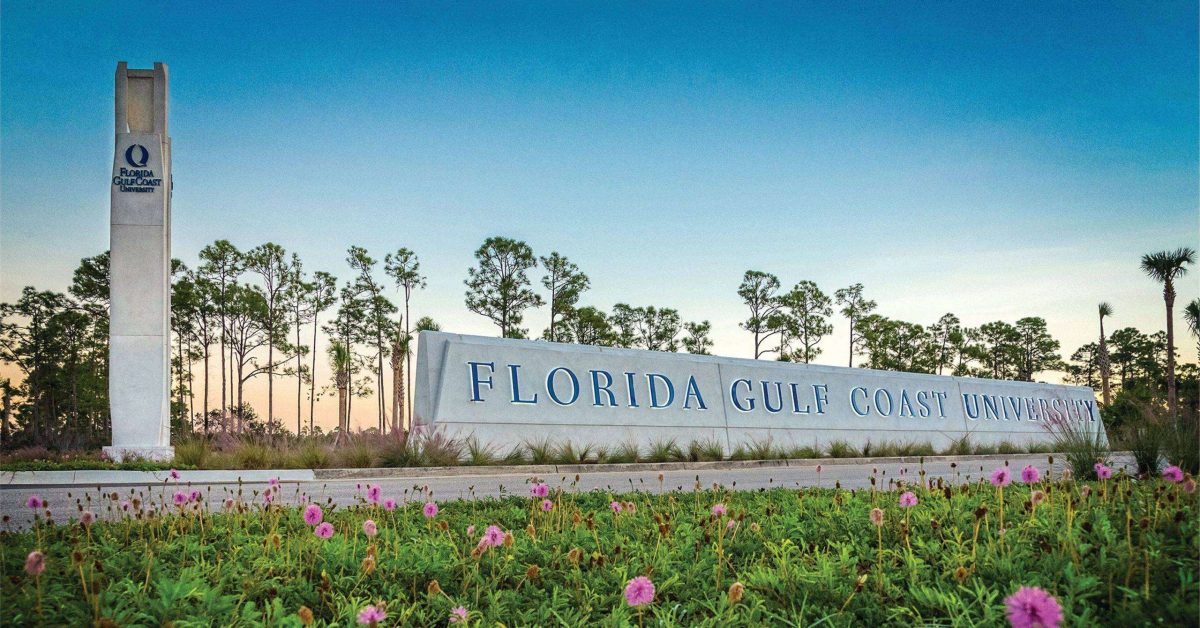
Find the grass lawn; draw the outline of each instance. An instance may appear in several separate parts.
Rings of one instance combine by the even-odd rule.
[[[1191,479],[1139,481],[1120,476],[1094,483],[1044,477],[1027,485],[1013,468],[1011,485],[1001,488],[987,482],[924,485],[923,473],[907,478],[906,485],[879,477],[876,490],[786,489],[746,492],[698,486],[692,491],[577,492],[571,484],[546,486],[531,478],[528,496],[438,503],[421,498],[397,505],[367,484],[357,506],[334,509],[321,499],[271,488],[266,495],[232,488],[211,498],[225,505],[210,511],[184,485],[167,487],[166,498],[150,499],[160,491],[75,494],[76,503],[48,504],[57,526],[42,521],[28,532],[4,532],[0,592],[6,625],[372,625],[762,625],[1006,625],[1006,599],[1024,586],[1041,588],[1060,606],[1065,626],[1196,625],[1200,594],[1195,484]]]

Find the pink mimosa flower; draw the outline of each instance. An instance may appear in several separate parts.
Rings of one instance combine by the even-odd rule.
[[[548,496],[549,488],[546,484],[542,483],[534,483],[530,488],[531,496],[536,497],[541,497],[543,498]]]
[[[713,505],[711,509],[711,513],[715,516],[721,516],[725,515],[727,511],[726,506],[722,503],[718,503]]]
[[[869,512],[869,517],[872,524],[878,527],[882,526],[884,522],[884,512],[879,508],[874,508]]]
[[[1111,468],[1107,466],[1100,462],[1098,462],[1093,465],[1095,471],[1098,478],[1103,480],[1111,478],[1112,473]]]
[[[650,603],[654,600],[655,590],[653,582],[647,577],[643,576],[639,576],[632,579],[628,582],[624,591],[624,595],[629,606],[636,607]]]
[[[491,546],[499,546],[503,544],[505,535],[504,531],[496,525],[490,525],[485,531],[483,538],[483,542]]]
[[[35,549],[28,554],[25,564],[25,569],[28,574],[35,577],[39,576],[44,572],[45,566],[45,558],[43,553]]]
[[[373,606],[367,606],[358,613],[357,618],[357,624],[362,625],[375,626],[386,619],[387,615],[383,610]]]
[[[377,527],[375,521],[368,519],[363,522],[362,527],[364,534],[369,537],[375,537],[377,533]]]
[[[449,617],[449,623],[453,624],[466,623],[468,616],[468,611],[463,606],[459,606],[451,609]]]
[[[1021,478],[1023,483],[1030,484],[1037,483],[1040,479],[1040,473],[1038,469],[1032,465],[1028,465],[1021,471]]]
[[[390,512],[396,510],[397,504],[395,500],[391,498],[384,499],[383,505],[385,510]]]
[[[899,506],[906,508],[917,505],[918,499],[916,495],[910,491],[906,491],[899,497]]]
[[[27,507],[35,510],[43,508],[47,503],[38,495],[34,494],[29,496],[26,503]]]
[[[466,530],[466,535],[469,537],[473,536],[477,528],[473,525],[469,525]]]
[[[1182,470],[1179,466],[1173,465],[1166,468],[1162,471],[1162,477],[1174,483],[1182,482],[1184,478],[1184,474]]]
[[[550,499],[546,499],[542,501],[541,507],[543,511],[548,512],[553,509],[553,503]]]
[[[314,530],[316,536],[323,539],[328,539],[332,537],[334,533],[334,527],[328,522],[323,522],[317,526]]]
[[[438,506],[436,502],[430,501],[425,504],[423,508],[423,513],[425,517],[430,519],[436,517],[438,510]]]
[[[311,526],[315,526],[321,523],[323,519],[323,511],[317,504],[311,504],[305,508],[303,515],[304,522]]]
[[[123,500],[120,502],[120,506],[123,511],[129,511],[131,507],[131,503],[127,500]]]
[[[170,469],[169,474],[170,479],[174,480],[178,480],[180,479],[180,475],[178,471],[174,468]]]
[[[173,496],[173,501],[175,505],[180,506],[188,502],[189,496],[181,491],[176,491]]]
[[[381,488],[377,485],[369,485],[367,489],[367,500],[374,504],[378,504],[380,500],[381,494]]]
[[[991,474],[991,482],[993,486],[1002,487],[1009,485],[1011,482],[1011,473],[1007,466],[1002,466],[995,469]]]
[[[1018,591],[1005,599],[1006,613],[1013,628],[1058,628],[1063,619],[1063,615],[1061,607],[1055,598],[1042,589],[1035,587],[1021,587]]]
[[[620,502],[616,501],[610,502],[610,507],[615,514],[620,514],[623,508]]]

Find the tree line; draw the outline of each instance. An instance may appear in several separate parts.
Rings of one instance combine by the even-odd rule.
[[[341,281],[328,271],[307,272],[299,256],[271,242],[242,251],[225,239],[201,248],[195,269],[172,260],[171,361],[173,430],[212,433],[278,432],[285,429],[283,415],[292,415],[296,434],[322,432],[315,420],[316,401],[326,394],[337,394],[338,435],[349,432],[352,406],[371,398],[378,432],[403,432],[411,426],[411,363],[415,333],[440,327],[430,316],[412,320],[412,304],[426,283],[417,254],[404,247],[377,259],[362,247],[350,246],[345,259],[351,274]],[[848,326],[849,365],[886,370],[1030,381],[1046,371],[1065,371],[1068,381],[1100,388],[1107,409],[1161,395],[1176,412],[1177,386],[1173,330],[1174,283],[1195,259],[1190,248],[1147,255],[1142,269],[1163,285],[1168,318],[1165,331],[1147,335],[1129,326],[1104,334],[1104,320],[1114,315],[1111,306],[1100,304],[1100,337],[1064,359],[1043,318],[1032,316],[969,327],[951,312],[926,325],[884,317],[859,283],[827,293],[811,280],[801,280],[785,291],[777,275],[748,269],[735,290],[748,312],[738,326],[749,333],[754,358],[809,363],[821,356],[834,327],[835,309]],[[2,436],[5,444],[50,443],[63,447],[94,446],[108,441],[108,253],[82,259],[65,294],[26,287],[15,302],[0,304],[0,360],[18,367],[21,380],[2,383],[6,408]],[[547,306],[550,322],[538,337],[547,341],[707,354],[712,346],[710,321],[685,321],[676,308],[616,303],[608,310],[582,304],[591,280],[574,262],[556,251],[538,257],[524,241],[491,236],[478,247],[464,281],[466,309],[495,323],[501,337],[528,338],[525,318],[530,310]],[[268,391],[264,417],[245,400],[246,385],[263,377]],[[316,382],[317,345],[324,334],[330,381]],[[1196,387],[1195,365],[1180,370],[1190,404]],[[1185,306],[1184,319],[1195,336],[1200,299]],[[539,291],[530,274],[541,269]]]

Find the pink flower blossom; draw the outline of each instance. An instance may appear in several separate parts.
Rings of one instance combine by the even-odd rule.
[[[1002,466],[995,469],[991,474],[991,482],[993,486],[1002,487],[1009,485],[1011,481],[1011,473],[1007,466]]]
[[[1162,471],[1162,477],[1174,483],[1183,482],[1184,476],[1182,469],[1179,466],[1173,465],[1166,468]]]
[[[180,479],[180,475],[178,471],[174,468],[170,469],[169,474],[170,479],[174,480],[178,480]]]
[[[548,496],[549,488],[545,483],[534,483],[530,488],[531,496],[543,498]]]
[[[334,527],[328,522],[323,522],[317,526],[314,530],[316,536],[323,539],[328,539],[332,537],[334,533]]]
[[[869,517],[872,524],[878,527],[882,526],[884,522],[884,512],[879,508],[874,508],[869,512]]]
[[[1103,480],[1111,478],[1112,473],[1112,469],[1100,462],[1098,462],[1093,465],[1093,467],[1098,478]]]
[[[176,491],[173,496],[173,503],[178,506],[181,506],[187,502],[189,498],[187,494],[182,491]]]
[[[43,553],[37,550],[29,552],[25,564],[25,569],[28,574],[35,577],[39,576],[44,572],[45,566],[45,558]]]
[[[306,524],[311,526],[315,526],[321,523],[323,519],[323,511],[317,504],[311,504],[306,507],[303,513],[303,518]]]
[[[377,485],[368,485],[366,496],[369,501],[374,504],[378,504],[380,500],[381,494],[381,488]]]
[[[85,527],[89,526],[93,524],[95,520],[95,515],[91,510],[86,510],[81,513],[80,519],[80,523]]]
[[[36,510],[44,507],[47,503],[38,495],[34,494],[29,496],[26,504],[28,508]]]
[[[906,508],[917,505],[918,499],[916,495],[910,491],[906,491],[899,497],[899,506]]]
[[[1189,477],[1184,481],[1183,486],[1184,491],[1189,494],[1194,493],[1196,489],[1196,481],[1192,478]]]
[[[722,503],[718,503],[712,506],[711,511],[712,515],[717,516],[721,516],[725,515],[727,511],[726,506]]]
[[[274,477],[276,478],[270,478],[268,481],[268,485],[271,487],[276,487],[279,485],[280,481],[278,477]]]
[[[729,530],[731,530],[737,526],[737,520],[732,518],[727,521],[726,528]]]
[[[644,576],[639,576],[630,580],[627,584],[624,593],[627,602],[630,606],[635,607],[651,603],[654,599],[655,589],[653,582],[648,578]]]
[[[1005,600],[1007,616],[1013,628],[1058,628],[1063,619],[1063,615],[1061,607],[1055,598],[1042,589],[1035,587],[1021,587],[1018,591]]]
[[[199,502],[203,496],[201,490],[195,489],[189,494],[190,501]]]
[[[554,505],[552,501],[548,499],[544,499],[541,504],[542,511],[548,512],[552,510]]]
[[[504,531],[499,527],[495,525],[490,525],[485,531],[482,541],[482,543],[492,546],[499,546],[503,544],[505,535]]]
[[[1037,483],[1040,479],[1040,473],[1038,469],[1032,465],[1028,465],[1021,471],[1021,479],[1023,483],[1030,484]]]
[[[383,610],[373,606],[367,606],[358,613],[357,618],[357,624],[364,625],[375,626],[386,619],[387,615]]]
[[[449,617],[449,623],[453,624],[466,623],[468,615],[468,611],[463,606],[459,606],[451,609]]]
[[[377,527],[375,521],[368,519],[363,522],[362,527],[364,534],[369,537],[375,537],[377,533]]]
[[[466,530],[466,535],[469,537],[473,536],[477,528],[473,525],[469,525]]]
[[[272,503],[274,498],[273,493],[269,491],[264,492],[262,496],[263,502],[268,505]]]
[[[430,501],[425,504],[423,508],[423,513],[426,518],[430,519],[436,517],[438,510],[438,506],[436,502]]]
[[[397,504],[395,500],[391,498],[384,499],[383,505],[385,510],[390,512],[396,510]]]
[[[131,507],[131,503],[127,500],[122,500],[120,503],[120,508],[124,511],[129,511]]]
[[[610,502],[610,507],[615,514],[620,514],[623,508],[620,502],[616,501]]]

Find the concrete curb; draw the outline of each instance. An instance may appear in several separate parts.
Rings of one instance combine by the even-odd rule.
[[[314,480],[313,470],[179,470],[179,480],[170,480],[168,471],[81,470],[73,471],[50,471],[0,472],[0,486],[9,487],[28,485],[47,486],[80,486],[103,485],[107,486],[130,485],[146,486],[157,484],[210,484],[265,483],[273,479],[288,483],[309,482]]]
[[[294,470],[181,470],[179,480],[169,481],[168,471],[123,471],[105,470],[0,472],[0,489],[21,486],[104,486],[171,484],[264,484],[273,478],[285,483],[317,482],[325,480],[493,476],[542,476],[596,473],[628,473],[661,471],[665,472],[784,468],[809,468],[850,465],[871,466],[902,464],[916,465],[922,463],[1001,464],[1005,461],[1044,461],[1052,455],[1060,465],[1067,461],[1064,453],[1038,454],[876,457],[687,462],[592,464],[540,465],[510,465]],[[1115,463],[1129,465],[1132,461],[1132,453],[1121,451],[1111,453]]]

